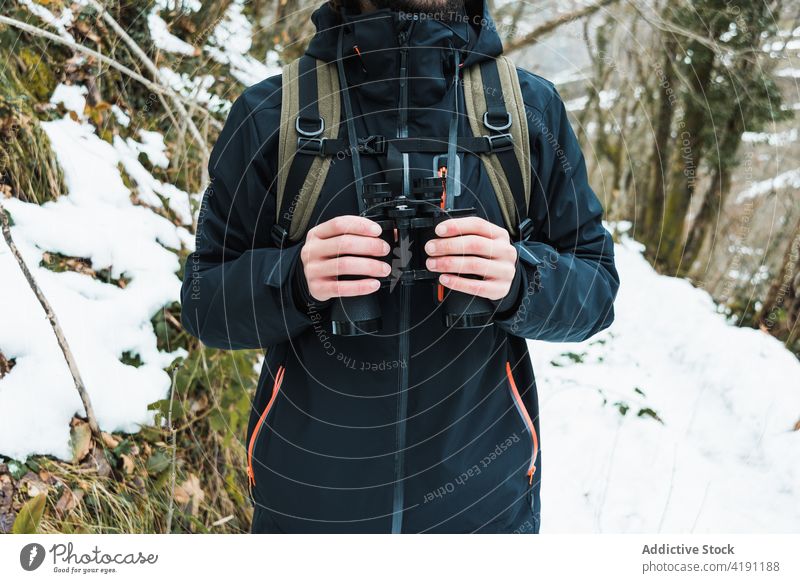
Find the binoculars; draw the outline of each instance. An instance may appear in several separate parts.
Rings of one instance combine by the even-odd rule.
[[[365,183],[363,193],[365,216],[379,224],[382,229],[381,238],[390,245],[390,253],[383,258],[393,266],[390,275],[379,279],[382,285],[377,292],[364,296],[335,298],[330,310],[331,332],[336,335],[349,336],[375,333],[381,329],[381,312],[377,294],[387,288],[391,290],[398,284],[405,286],[420,283],[430,285],[432,294],[442,304],[444,325],[459,329],[478,328],[490,325],[495,306],[487,299],[451,290],[445,291],[438,282],[438,274],[426,269],[425,244],[435,237],[435,226],[448,219],[477,215],[474,208],[444,210],[443,179],[438,176],[414,179],[410,197],[392,194],[389,183]],[[360,279],[360,276],[340,276],[340,279]]]

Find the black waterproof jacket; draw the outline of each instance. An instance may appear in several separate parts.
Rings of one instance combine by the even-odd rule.
[[[252,532],[538,532],[540,527],[541,439],[536,386],[525,339],[580,342],[608,326],[613,321],[613,303],[618,286],[611,236],[601,224],[602,206],[588,184],[584,160],[559,94],[549,81],[518,69],[530,129],[532,188],[529,216],[535,226],[531,239],[518,244],[517,277],[510,296],[499,304],[491,326],[475,330],[446,329],[430,285],[401,286],[379,292],[384,327],[378,335],[342,338],[326,331],[326,308],[310,302],[299,257],[302,241],[279,250],[269,237],[276,215],[275,189],[281,97],[280,74],[247,88],[234,103],[208,164],[211,178],[199,216],[196,251],[188,258],[182,292],[182,324],[208,346],[228,349],[265,348],[265,358],[245,438],[254,512]],[[459,50],[465,67],[502,53],[502,44],[482,1],[451,23],[384,10],[346,17],[344,64],[351,90],[357,134],[396,136],[405,124],[409,136],[441,137],[445,140],[456,94],[463,112],[463,85],[453,82],[453,50]],[[358,214],[350,159],[333,162],[310,226],[344,214]],[[456,206],[476,206],[481,216],[499,225],[504,225],[495,193],[478,157],[469,154],[462,159],[462,191]],[[326,2],[312,14],[317,31],[306,53],[319,59],[335,61],[340,17]],[[410,154],[413,176],[431,175],[432,154]],[[362,157],[366,181],[383,181],[378,160]],[[472,135],[464,117],[458,134]],[[408,60],[407,75],[401,74],[400,59]]]

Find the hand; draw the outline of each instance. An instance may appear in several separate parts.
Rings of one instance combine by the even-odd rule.
[[[378,290],[381,283],[375,278],[389,275],[391,267],[387,262],[369,257],[385,257],[390,251],[390,245],[379,238],[382,228],[376,223],[366,218],[352,215],[343,215],[320,224],[309,230],[300,255],[309,291],[312,297],[321,303],[333,297],[347,297],[367,295]],[[337,280],[340,275],[369,276],[362,279]]]
[[[441,284],[453,290],[493,300],[500,300],[508,294],[516,273],[517,251],[510,241],[509,233],[504,229],[479,217],[466,217],[444,221],[437,226],[435,231],[438,237],[426,243],[425,250],[429,257],[426,262],[427,268],[431,271],[443,273],[438,279]],[[484,279],[474,279],[451,274],[466,274],[479,276]]]

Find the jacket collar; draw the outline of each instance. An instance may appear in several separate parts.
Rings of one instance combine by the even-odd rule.
[[[502,53],[502,44],[493,24],[484,0],[478,0],[474,7],[467,6],[462,13],[444,21],[423,13],[416,14],[384,9],[362,14],[346,12],[342,15],[333,10],[327,2],[315,10],[311,18],[318,29],[306,52],[310,56],[329,62],[336,61],[339,31],[343,27],[343,59],[348,83],[361,96],[370,101],[385,105],[396,105],[400,83],[401,44],[405,34],[408,47],[407,58],[409,82],[409,102],[411,106],[424,107],[440,102],[452,78],[454,50],[460,50],[466,66]]]

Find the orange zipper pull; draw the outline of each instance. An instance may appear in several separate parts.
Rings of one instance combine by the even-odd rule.
[[[445,208],[447,192],[446,191],[446,187],[447,167],[442,165],[439,169],[438,173],[442,180],[442,195],[441,199],[440,208],[444,209]]]

